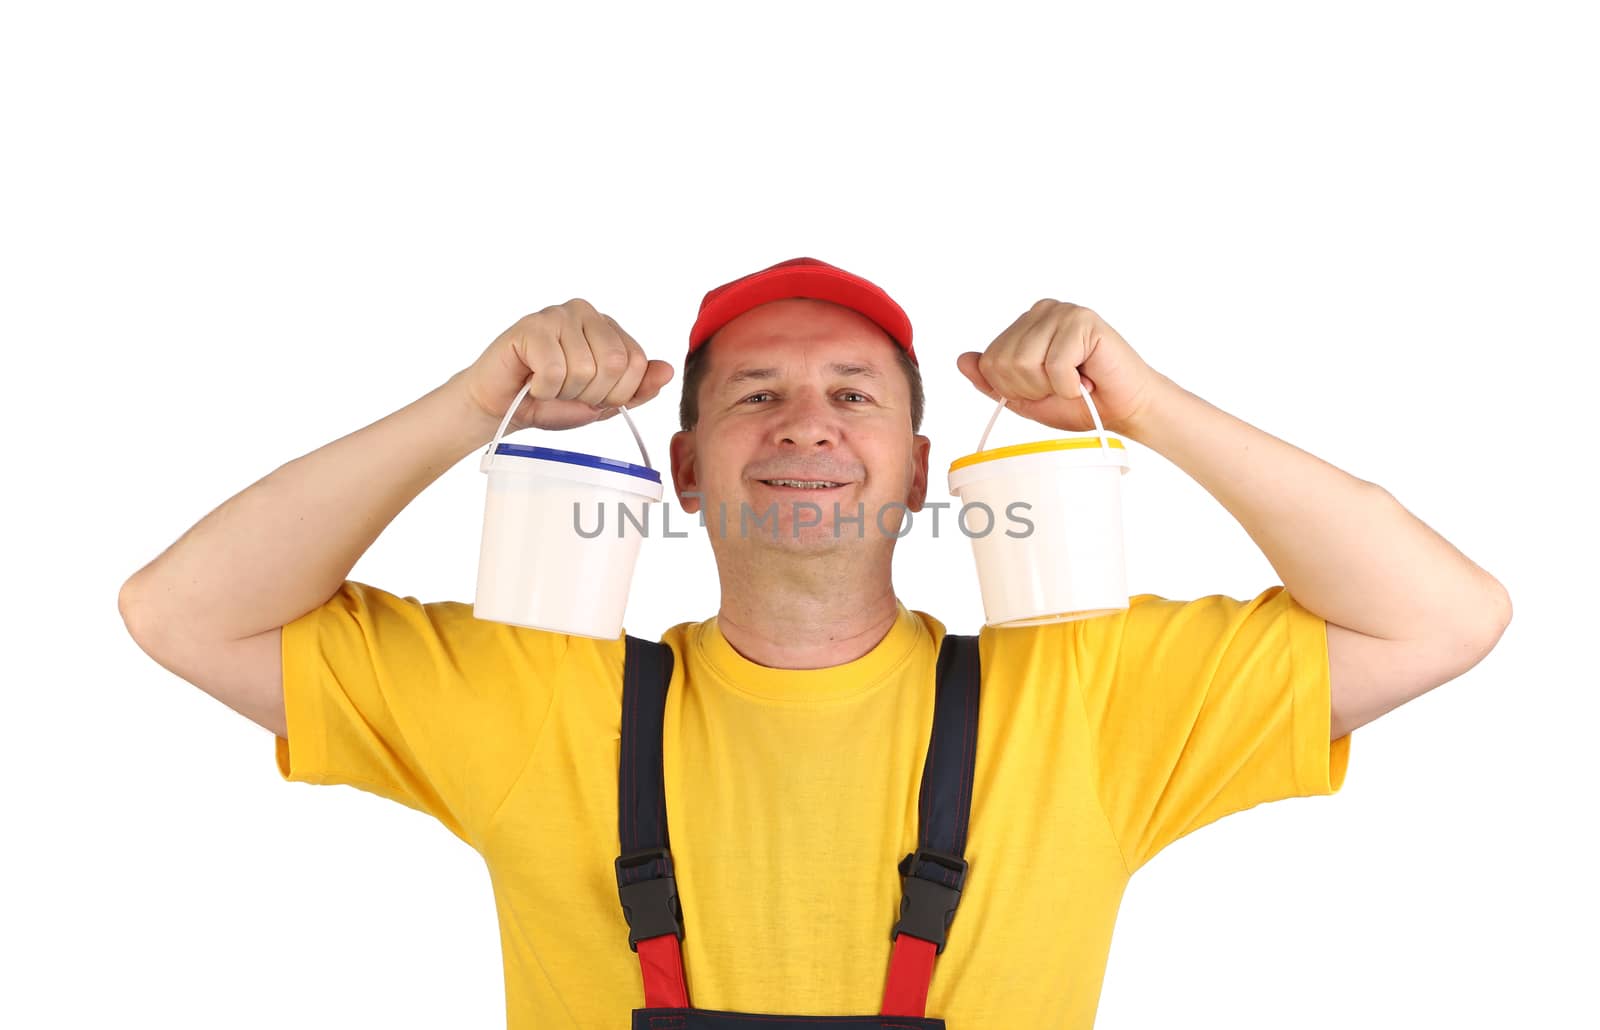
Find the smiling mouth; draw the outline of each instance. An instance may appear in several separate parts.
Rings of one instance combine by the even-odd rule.
[[[782,479],[765,479],[757,481],[767,485],[782,488],[808,490],[830,489],[844,486],[849,484],[843,482],[812,480]]]

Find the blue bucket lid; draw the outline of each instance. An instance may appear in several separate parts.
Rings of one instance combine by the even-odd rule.
[[[656,483],[661,483],[660,472],[650,467],[580,452],[502,442],[495,448],[495,453],[539,459],[596,468],[631,475]]]

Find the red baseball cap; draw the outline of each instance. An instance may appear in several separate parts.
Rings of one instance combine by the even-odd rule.
[[[801,257],[782,262],[717,287],[705,295],[690,334],[688,353],[692,353],[716,332],[736,317],[764,303],[788,298],[809,298],[833,302],[855,310],[877,324],[903,349],[914,365],[918,363],[912,348],[912,326],[904,310],[882,289],[866,279],[814,258]]]

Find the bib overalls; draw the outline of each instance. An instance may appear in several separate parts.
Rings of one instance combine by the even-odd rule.
[[[629,945],[640,957],[646,1008],[632,1010],[632,1030],[803,1030],[819,1026],[843,1030],[945,1030],[945,1020],[923,1015],[935,956],[942,952],[967,871],[964,853],[972,793],[978,722],[980,669],[977,637],[946,634],[937,661],[933,726],[920,787],[918,848],[898,864],[903,889],[900,917],[890,933],[893,949],[881,1014],[861,1016],[806,1016],[702,1010],[690,1007],[679,945],[684,929],[669,848],[663,772],[662,730],[674,656],[667,645],[627,635],[619,765],[619,832],[622,854],[614,861],[621,903],[630,928]]]

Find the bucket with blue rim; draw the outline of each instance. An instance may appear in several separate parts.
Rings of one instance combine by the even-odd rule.
[[[638,445],[643,465],[584,452],[505,442],[501,438],[532,382],[531,377],[512,403],[479,464],[488,479],[474,612],[476,618],[579,636],[613,640],[622,638],[623,620],[640,545],[648,533],[650,504],[664,496],[660,472],[652,468],[644,443],[625,408],[621,412]]]

